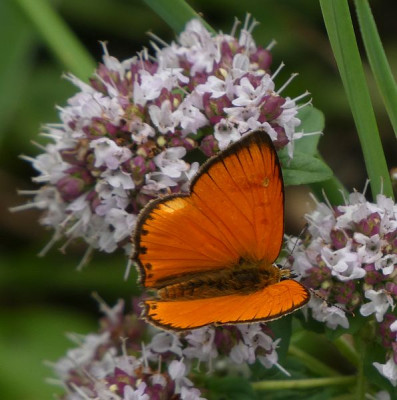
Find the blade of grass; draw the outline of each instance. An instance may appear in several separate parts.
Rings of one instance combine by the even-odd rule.
[[[388,170],[380,139],[373,109],[361,62],[353,28],[347,0],[320,0],[321,7],[325,24],[346,93],[357,129],[371,186],[373,197],[382,192],[388,196],[393,197],[392,187]]]
[[[326,386],[343,385],[350,385],[355,383],[356,377],[354,376],[339,376],[337,377],[315,378],[310,379],[292,380],[271,380],[255,382],[252,383],[253,388],[258,391],[271,390],[301,389],[308,388],[322,387]]]
[[[180,33],[184,28],[187,22],[193,19],[200,19],[203,24],[210,32],[214,32],[213,28],[200,17],[201,16],[183,0],[144,0],[144,2],[156,12],[176,33]]]
[[[95,68],[95,62],[87,51],[67,25],[56,12],[47,0],[16,0],[16,2],[31,21],[57,59],[61,62],[66,69],[81,79],[86,80],[93,72]]]
[[[9,130],[9,125],[15,120],[20,101],[25,95],[24,91],[26,85],[30,78],[33,61],[32,52],[32,46],[35,40],[32,34],[32,30],[27,25],[25,19],[19,9],[14,5],[11,0],[0,2],[0,110],[0,144]]]
[[[375,80],[384,103],[392,125],[396,136],[397,136],[397,87],[385,54],[369,4],[367,0],[355,0],[354,4],[357,12],[360,29],[367,55]]]

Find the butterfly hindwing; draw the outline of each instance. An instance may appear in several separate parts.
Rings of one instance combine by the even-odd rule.
[[[308,290],[299,283],[291,279],[287,279],[247,295],[238,294],[193,300],[177,301],[165,301],[149,300],[145,302],[145,311],[146,319],[155,325],[166,329],[177,330],[195,329],[210,324],[225,324],[244,323],[274,320],[295,310],[300,308],[308,302],[311,296]]]

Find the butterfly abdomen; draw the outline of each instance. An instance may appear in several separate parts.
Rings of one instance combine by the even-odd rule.
[[[159,289],[157,293],[160,299],[165,300],[184,300],[215,297],[233,294],[245,295],[254,292],[272,284],[277,283],[280,279],[280,273],[277,267],[271,265],[263,266],[249,265],[240,265],[233,268],[228,268],[200,273],[187,278],[183,281],[178,280],[178,282],[169,284]]]

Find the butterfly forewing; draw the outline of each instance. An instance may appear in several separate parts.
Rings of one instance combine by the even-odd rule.
[[[278,257],[281,247],[283,234],[284,212],[284,198],[282,176],[275,150],[269,137],[263,132],[256,132],[243,139],[221,154],[214,163],[210,163],[207,171],[203,167],[203,173],[198,175],[192,185],[192,197],[198,207],[206,207],[207,212],[211,213],[219,228],[226,232],[224,235],[243,258],[254,261],[266,260],[272,263]]]
[[[141,282],[147,287],[160,287],[165,279],[202,272],[236,266],[241,259],[252,261],[264,260],[271,264],[277,258],[282,244],[284,212],[284,197],[281,170],[275,150],[271,140],[264,131],[257,131],[247,135],[238,142],[208,161],[197,174],[193,181],[188,195],[170,195],[153,201],[143,210],[138,221],[135,239],[135,252],[133,256],[138,262],[141,274]]]

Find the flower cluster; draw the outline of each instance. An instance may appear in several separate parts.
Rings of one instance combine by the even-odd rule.
[[[396,304],[397,297],[397,205],[389,198],[378,194],[376,203],[367,202],[363,194],[353,192],[344,205],[333,208],[319,202],[315,211],[307,216],[308,224],[308,234],[293,253],[293,267],[302,277],[302,283],[315,290],[318,296],[313,296],[309,304],[313,318],[324,323],[331,329],[336,329],[339,325],[345,328],[349,328],[349,321],[345,311],[357,311],[364,317],[373,316],[377,322],[377,327],[383,345],[387,350],[390,357],[386,365],[375,363],[376,368],[395,385],[397,384],[397,321],[397,317],[392,313]]]
[[[92,248],[112,253],[117,247],[129,247],[128,239],[135,225],[138,212],[151,199],[168,192],[179,192],[187,189],[188,181],[197,170],[199,164],[194,160],[210,156],[251,130],[261,128],[269,134],[278,149],[287,145],[291,157],[293,149],[293,140],[302,134],[295,131],[299,123],[296,102],[308,93],[293,99],[279,95],[290,79],[279,90],[275,89],[274,79],[280,68],[270,75],[271,55],[269,50],[256,45],[251,35],[256,22],[250,23],[248,19],[236,38],[237,22],[230,34],[212,34],[197,20],[191,21],[175,42],[170,45],[161,42],[161,48],[154,42],[155,57],[144,50],[136,56],[121,62],[109,55],[105,44],[103,61],[87,85],[73,76],[67,76],[80,90],[60,111],[60,123],[47,125],[43,134],[52,140],[36,158],[25,157],[40,174],[32,180],[42,185],[38,191],[22,191],[22,194],[34,195],[33,201],[14,210],[34,207],[43,210],[42,224],[55,230],[53,238],[43,252],[60,239],[67,238],[64,248],[75,238],[81,238]]]
[[[61,385],[67,390],[61,399],[68,400],[85,400],[89,399],[108,400],[142,400],[170,398],[192,400],[205,400],[201,395],[206,389],[193,387],[195,375],[200,373],[198,366],[205,363],[204,373],[211,371],[215,374],[238,370],[243,373],[247,373],[247,365],[257,361],[267,368],[278,366],[276,348],[279,340],[272,341],[271,332],[264,324],[248,324],[236,326],[226,326],[221,328],[207,327],[189,331],[185,334],[177,335],[169,332],[159,331],[148,325],[133,314],[123,314],[124,302],[120,300],[112,309],[102,303],[101,307],[105,314],[101,321],[101,329],[99,333],[82,336],[74,335],[70,337],[80,346],[68,351],[66,356],[51,365],[57,377],[53,382]],[[149,341],[146,345],[141,343]]]

